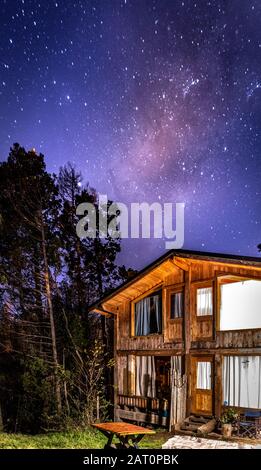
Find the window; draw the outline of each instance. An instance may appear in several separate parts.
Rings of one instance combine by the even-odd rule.
[[[224,405],[258,409],[261,409],[261,356],[225,356],[223,359],[222,381],[223,387],[223,397]]]
[[[207,390],[211,390],[211,362],[206,362],[200,361],[198,362],[197,363],[197,381],[196,388],[199,389]]]
[[[197,291],[197,316],[203,316],[212,315],[213,311],[213,298],[212,287],[207,287],[205,288],[198,288]]]
[[[261,328],[261,281],[253,280],[241,280],[239,281],[224,283],[220,285],[220,330],[224,331],[246,329]]]
[[[175,292],[177,293],[172,293],[170,296],[170,318],[173,319],[182,318],[184,314],[184,296],[183,292]]]
[[[146,336],[150,334],[160,334],[162,331],[162,304],[161,293],[155,293],[135,303],[135,336]]]

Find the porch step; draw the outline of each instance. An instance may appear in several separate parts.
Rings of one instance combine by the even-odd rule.
[[[180,430],[188,432],[197,433],[199,428],[204,425],[207,425],[214,418],[210,417],[200,416],[190,415],[189,417],[185,418],[181,425],[180,426]]]
[[[195,424],[193,424],[185,423],[180,426],[180,429],[186,431],[197,432],[199,425]]]
[[[213,417],[196,416],[192,415],[187,418],[185,418],[189,420],[189,422],[205,424],[209,422],[212,418]]]

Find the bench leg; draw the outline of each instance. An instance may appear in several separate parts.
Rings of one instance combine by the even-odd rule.
[[[137,436],[127,436],[118,438],[120,439],[120,441],[119,448],[123,448],[127,449],[132,448],[138,449],[139,447],[138,445],[141,440],[144,436],[145,435],[139,435]],[[132,443],[130,441],[131,439]]]
[[[145,435],[140,435],[132,439],[134,448],[137,449],[139,449],[139,445],[138,445],[140,441],[141,441],[144,436]]]
[[[105,431],[102,431],[102,433],[106,436],[108,440],[104,447],[104,449],[116,448],[114,447],[116,446],[112,444],[113,436],[114,438],[114,433],[109,433]]]

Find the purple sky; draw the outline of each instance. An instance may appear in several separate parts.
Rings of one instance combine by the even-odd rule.
[[[185,202],[185,248],[212,251],[257,255],[256,245],[261,242],[260,218],[261,144],[260,134],[261,112],[261,0],[246,1],[126,0],[119,1],[1,0],[0,5],[1,22],[0,37],[0,158],[4,161],[12,144],[16,142],[45,154],[48,169],[55,172],[68,161],[74,162],[87,181],[100,192],[118,202]],[[120,261],[139,269],[165,251],[164,240],[124,241]]]

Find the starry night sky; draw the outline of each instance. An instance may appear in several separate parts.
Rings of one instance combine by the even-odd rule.
[[[114,200],[124,202],[185,202],[185,248],[212,251],[257,255],[257,244],[261,242],[260,218],[261,144],[261,0],[192,1],[188,0],[0,0],[0,159],[5,160],[14,141],[45,154],[48,171],[58,172],[60,166],[69,161],[74,162],[81,171],[85,181]],[[124,240],[120,261],[139,269],[165,251],[164,240]]]

